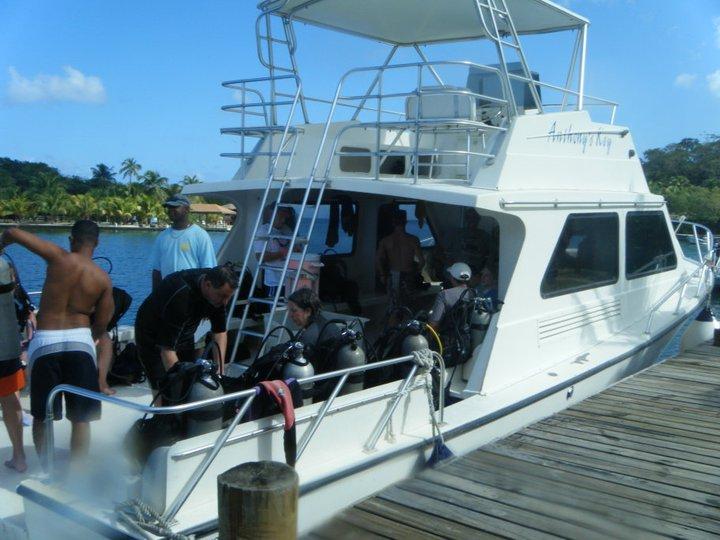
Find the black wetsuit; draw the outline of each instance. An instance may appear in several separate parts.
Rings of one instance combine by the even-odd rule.
[[[138,310],[135,325],[135,339],[140,360],[143,365],[152,388],[156,389],[165,372],[160,355],[160,346],[177,352],[180,361],[194,361],[194,334],[201,320],[206,318],[210,320],[212,333],[226,332],[226,307],[214,307],[203,296],[200,289],[200,278],[210,269],[191,269],[173,273],[164,278],[156,290],[147,297]]]

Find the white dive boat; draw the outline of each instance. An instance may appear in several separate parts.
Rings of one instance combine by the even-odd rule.
[[[614,124],[615,104],[586,95],[584,85],[588,20],[548,0],[267,0],[260,3],[256,27],[259,58],[268,76],[225,82],[238,102],[223,109],[236,113],[237,126],[221,130],[236,137],[237,148],[226,156],[239,159],[240,167],[232,180],[188,186],[185,192],[229,199],[238,208],[238,218],[219,254],[222,261],[234,261],[252,278],[254,291],[261,274],[252,244],[284,239],[297,254],[277,266],[294,286],[310,252],[333,246],[323,261],[344,269],[343,284],[355,283],[368,337],[382,334],[388,302],[377,286],[374,261],[378,240],[386,233],[388,212],[398,208],[415,212],[427,262],[422,272],[430,286],[412,296],[413,308],[430,307],[442,269],[457,261],[496,268],[502,309],[486,317],[487,333],[474,336],[473,347],[461,364],[445,369],[448,403],[438,405],[439,428],[448,447],[458,456],[569,406],[656,362],[660,351],[707,300],[714,279],[704,256],[699,261],[684,257],[662,198],[650,193],[628,128]],[[115,443],[102,445],[104,468],[89,481],[27,480],[19,486],[29,538],[143,537],[138,526],[115,511],[115,502],[136,497],[170,522],[174,533],[212,535],[217,521],[217,475],[245,461],[284,460],[282,418],[278,415],[241,423],[239,412],[228,427],[156,448],[138,475],[124,475],[119,440],[142,407],[119,394],[104,410],[118,420]],[[308,531],[342,508],[423,468],[435,443],[428,396],[433,384],[410,355],[316,376],[344,384],[351,373],[404,364],[400,377],[349,394],[334,392],[328,399],[297,408],[300,534]],[[388,45],[388,57],[381,66],[359,67],[348,57],[349,67],[330,96],[307,96],[293,27],[298,21],[323,32],[344,32]],[[230,323],[238,335],[232,342],[235,360],[286,317],[280,289],[270,299],[243,293],[233,300]],[[548,84],[528,65],[519,37],[562,31],[575,38],[565,84]],[[261,234],[262,209],[275,200],[294,207],[299,217],[293,230],[272,236]],[[492,50],[494,59],[448,60],[454,46],[468,52],[468,41],[476,42],[479,57]],[[354,318],[341,293],[325,304],[332,317]],[[230,396],[245,409],[255,394],[251,390]],[[270,309],[263,318],[250,316],[256,303]],[[337,225],[339,206],[351,224]],[[413,54],[418,59],[395,62],[396,56]]]

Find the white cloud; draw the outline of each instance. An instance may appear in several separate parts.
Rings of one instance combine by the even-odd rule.
[[[695,82],[698,76],[694,74],[682,73],[675,78],[674,85],[678,87],[685,88],[690,88]]]
[[[12,65],[9,69],[10,81],[8,87],[8,96],[11,101],[18,103],[23,103],[57,101],[66,101],[84,103],[103,103],[106,99],[106,93],[101,79],[96,76],[87,76],[80,71],[70,66],[63,67],[64,75],[53,75],[39,74],[31,78],[27,78],[20,74]]]
[[[720,99],[720,69],[706,76],[707,81],[709,90],[716,96]]]
[[[713,19],[713,23],[715,31],[715,43],[718,48],[720,48],[720,17],[717,17]]]

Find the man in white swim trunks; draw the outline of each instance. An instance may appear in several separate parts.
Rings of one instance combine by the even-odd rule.
[[[70,238],[70,252],[31,233],[15,228],[6,229],[0,237],[0,249],[11,243],[17,243],[43,258],[48,264],[37,321],[38,327],[28,351],[31,374],[31,411],[33,418],[33,439],[39,455],[44,456],[44,422],[46,414],[46,401],[52,389],[59,384],[70,384],[94,391],[100,391],[98,364],[101,372],[107,372],[112,349],[98,346],[99,356],[95,349],[100,341],[108,342],[107,327],[114,309],[110,277],[91,260],[98,242],[99,232],[97,224],[88,220],[80,220],[73,225]],[[67,416],[72,425],[71,444],[71,459],[76,460],[87,454],[90,437],[90,421],[100,418],[100,402],[71,394],[65,394]],[[62,418],[62,400],[56,399],[53,410],[54,420]]]

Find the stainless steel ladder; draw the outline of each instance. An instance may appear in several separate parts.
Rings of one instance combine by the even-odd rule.
[[[258,262],[253,273],[248,298],[243,300],[244,304],[237,334],[228,359],[234,360],[240,343],[246,335],[266,340],[275,320],[276,311],[285,306],[286,299],[283,295],[283,285],[287,276],[293,277],[288,294],[295,288],[299,279],[326,185],[326,181],[315,179],[315,166],[309,177],[290,180],[288,175],[302,127],[292,125],[297,106],[301,107],[304,120],[308,121],[301,81],[297,74],[297,68],[294,55],[296,46],[291,21],[282,17],[284,38],[273,38],[271,16],[285,1],[264,3],[263,12],[255,22],[259,61],[270,71],[267,77],[226,82],[223,86],[241,91],[242,103],[223,107],[223,110],[242,113],[242,127],[221,129],[223,133],[240,135],[242,139],[241,152],[223,155],[242,158],[241,177],[246,175],[245,163],[257,157],[268,157],[268,173],[266,186],[259,204],[257,216],[246,250],[240,272],[241,279],[245,276],[255,253],[255,244],[262,241],[262,247],[257,254]],[[297,219],[292,234],[281,234],[271,230],[279,208],[284,204],[298,203]],[[259,277],[263,271],[280,271],[279,286],[271,299],[255,295]],[[254,305],[270,306],[269,324],[260,331],[248,328],[250,311]],[[273,241],[287,241],[287,253],[284,259],[267,263],[263,262],[269,246]],[[278,100],[277,81],[295,79],[296,91],[292,100],[285,98]],[[281,66],[276,63],[275,45],[287,46],[291,66]],[[268,142],[265,150],[259,144],[252,152],[245,152],[245,136],[257,137]],[[267,82],[270,86],[270,101],[265,101],[261,92],[248,88],[247,83]],[[259,233],[267,205],[275,203],[269,219],[268,234]],[[230,303],[227,321],[229,329],[239,299],[239,287]],[[245,125],[246,113],[264,119],[263,126],[249,126]],[[282,124],[278,122],[278,107],[290,106],[287,121]],[[298,248],[297,269],[289,269],[291,258]],[[310,213],[309,227],[300,235],[304,219]],[[277,149],[273,148],[273,138],[282,133]],[[284,168],[279,172],[278,164],[281,158],[287,158]],[[250,93],[260,100],[247,103],[246,97]],[[290,185],[294,191],[292,199],[286,199]],[[286,324],[287,311],[280,324]],[[247,109],[261,108],[262,112]]]
[[[520,80],[528,85],[539,113],[543,112],[542,103],[533,78],[529,68],[513,21],[505,0],[475,0],[476,8],[481,22],[486,34],[495,44],[501,65],[501,69],[505,76],[501,79],[505,87],[505,94],[508,98],[513,115],[517,115],[517,106],[510,79]],[[523,72],[522,76],[509,74],[507,70],[506,48],[514,50],[518,57]],[[510,37],[509,41],[502,37]],[[489,16],[487,18],[485,10]]]

